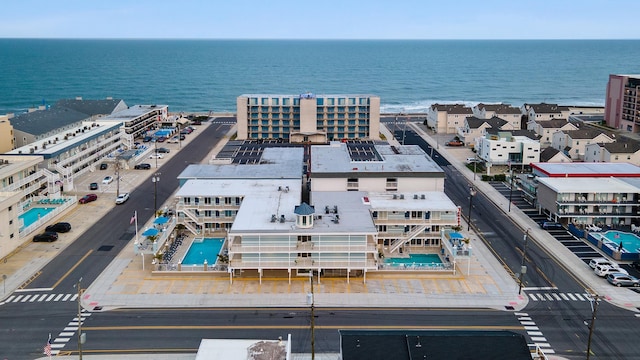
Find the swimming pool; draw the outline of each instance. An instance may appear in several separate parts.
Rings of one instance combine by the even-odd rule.
[[[169,129],[160,129],[156,131],[154,135],[157,137],[168,137],[172,134],[173,130]]]
[[[27,227],[31,225],[55,209],[56,208],[45,208],[35,207],[37,208],[32,208],[28,210],[19,216],[21,223],[20,231]]]
[[[435,254],[410,254],[408,258],[387,258],[384,260],[385,264],[388,264],[392,266],[401,266],[405,265],[420,266],[438,266],[442,264],[442,260],[440,259],[439,255]]]
[[[208,265],[214,265],[217,261],[217,255],[219,254],[224,242],[224,238],[205,238],[201,239],[194,239],[194,240],[188,250],[181,262],[182,265],[203,265],[205,260],[207,260]]]
[[[602,234],[605,238],[611,242],[617,248],[621,242],[624,250],[622,251],[633,252],[640,252],[640,238],[634,234],[625,232],[615,231],[610,231],[603,232]]]

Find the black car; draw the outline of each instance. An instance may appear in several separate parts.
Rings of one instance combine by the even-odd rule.
[[[143,138],[143,142],[151,142],[153,139],[153,137],[149,136],[147,136]]]
[[[563,229],[563,225],[559,223],[555,222],[552,222],[546,221],[539,224],[542,229],[549,230],[554,229],[559,230]]]
[[[156,149],[156,153],[169,153],[170,151],[170,149],[162,147]]]
[[[44,232],[44,233],[36,235],[33,238],[33,242],[52,242],[57,240],[59,235],[55,232]]]
[[[65,233],[70,231],[71,229],[71,225],[67,222],[58,222],[58,223],[47,226],[45,230],[47,232]]]
[[[90,183],[89,188],[91,190],[97,190],[98,188],[98,183],[94,182],[92,183]]]
[[[141,170],[146,170],[151,169],[151,165],[148,163],[142,163],[134,166],[134,169]]]
[[[108,164],[106,163],[101,163],[100,166],[100,170],[106,170],[108,168]]]

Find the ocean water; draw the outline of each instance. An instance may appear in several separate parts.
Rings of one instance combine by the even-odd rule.
[[[433,103],[463,102],[471,105],[480,102],[506,102],[518,106],[526,102],[543,102],[582,105],[604,105],[608,75],[614,73],[639,73],[640,40],[374,40],[98,40],[0,39],[0,114],[25,111],[29,107],[55,103],[58,99],[81,97],[85,99],[122,98],[128,104],[168,104],[170,111],[235,111],[236,96],[248,93],[269,93],[296,94],[309,91],[319,94],[365,93],[380,95],[383,112],[423,112]]]

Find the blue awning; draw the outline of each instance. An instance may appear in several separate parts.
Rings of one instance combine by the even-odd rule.
[[[156,229],[152,228],[147,228],[142,234],[142,236],[154,236],[158,234],[160,232]]]
[[[169,219],[167,217],[159,216],[161,217],[157,217],[154,221],[154,224],[163,224],[167,223]]]

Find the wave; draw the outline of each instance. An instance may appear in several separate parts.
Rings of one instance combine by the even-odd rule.
[[[404,103],[381,103],[380,110],[381,113],[426,113],[433,104],[461,104],[469,107],[473,107],[480,103],[491,104],[508,104],[515,107],[520,107],[526,102],[496,101],[483,101],[461,100],[441,100],[423,100]],[[528,103],[542,103],[542,102],[558,104],[564,106],[571,106],[600,107],[604,107],[604,101],[564,99],[560,99],[552,102],[547,100],[539,101],[528,101]]]

